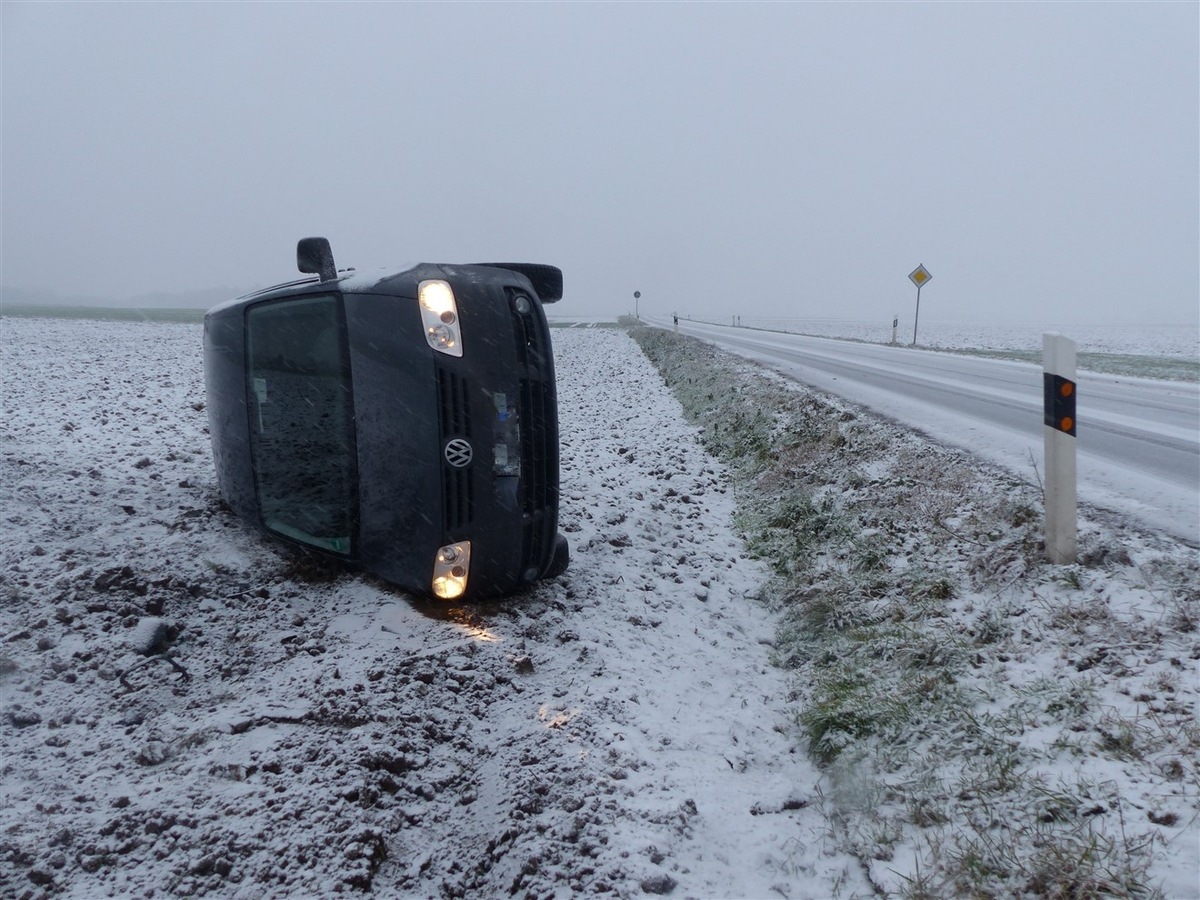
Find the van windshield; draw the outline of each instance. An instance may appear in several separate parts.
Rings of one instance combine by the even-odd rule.
[[[248,407],[255,481],[261,518],[266,528],[319,549],[347,555],[351,553],[356,504],[356,475],[353,407],[344,319],[338,295],[323,295],[250,306],[247,313]]]

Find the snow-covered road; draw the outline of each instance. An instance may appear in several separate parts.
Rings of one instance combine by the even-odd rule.
[[[207,441],[198,326],[3,318],[2,584],[0,611],[0,895],[176,895],[317,897],[352,888],[372,888],[384,896],[561,896],[566,894],[821,897],[872,893],[856,860],[830,849],[817,772],[797,746],[785,706],[785,676],[768,665],[772,624],[752,599],[764,572],[744,557],[728,523],[733,506],[724,469],[699,449],[672,396],[631,339],[614,330],[555,331],[564,444],[562,526],[574,550],[568,575],[504,602],[456,609],[418,603],[372,580],[298,563],[221,509]],[[165,648],[190,677],[140,651]]]
[[[877,344],[842,341],[680,321],[679,330],[766,365],[790,377],[861,404],[947,444],[962,447],[1032,480],[1043,456],[1041,367],[1027,363],[929,352]],[[1200,391],[1195,384],[1153,381],[1085,372],[1079,376],[1079,491],[1082,500],[1128,514],[1195,545],[1200,544]],[[671,328],[671,320],[653,320],[658,326]]]

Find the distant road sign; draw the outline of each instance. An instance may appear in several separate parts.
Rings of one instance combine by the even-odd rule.
[[[931,280],[932,276],[922,263],[914,271],[909,274],[909,279],[920,289],[927,281]]]

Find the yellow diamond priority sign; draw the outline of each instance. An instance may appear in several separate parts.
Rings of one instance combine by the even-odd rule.
[[[922,263],[914,271],[909,274],[909,279],[919,288],[923,286],[927,281],[931,280],[932,276]]]

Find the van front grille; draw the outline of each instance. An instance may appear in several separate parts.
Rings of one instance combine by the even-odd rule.
[[[470,397],[466,380],[460,376],[444,369],[439,369],[437,374],[440,423],[443,438],[460,437],[469,439],[471,434]]]
[[[440,430],[440,453],[451,439],[460,438],[469,440],[472,433],[469,384],[465,379],[449,370],[439,369],[437,375]],[[444,503],[444,531],[460,531],[472,523],[474,515],[474,466],[459,468],[452,465],[442,456],[442,492]]]
[[[444,465],[443,471],[444,525],[446,530],[459,530],[470,524],[473,519],[474,508],[473,487],[469,469],[455,469]]]

